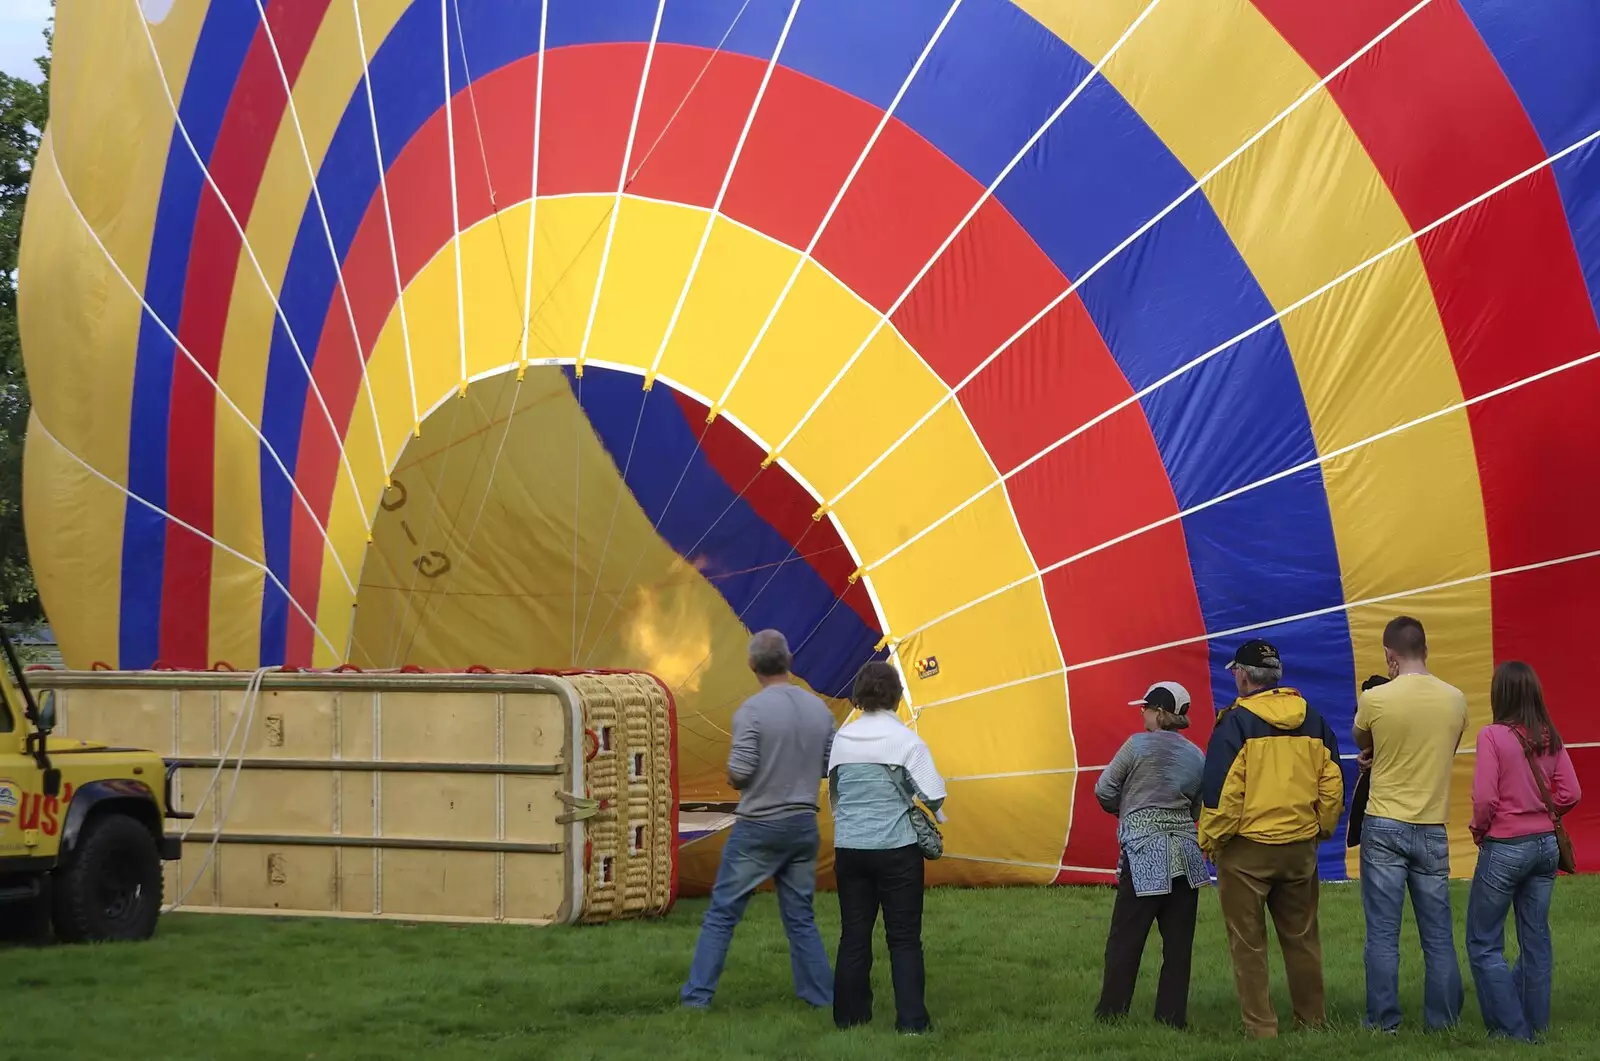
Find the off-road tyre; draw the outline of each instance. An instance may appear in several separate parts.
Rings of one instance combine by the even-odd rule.
[[[57,938],[67,943],[147,940],[154,932],[161,910],[163,886],[162,862],[155,840],[145,825],[129,815],[114,812],[92,815],[69,864],[55,870],[53,885],[53,920]]]

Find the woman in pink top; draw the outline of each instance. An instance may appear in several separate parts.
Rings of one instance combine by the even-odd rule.
[[[1581,794],[1571,761],[1547,712],[1539,679],[1527,663],[1508,662],[1496,669],[1491,688],[1492,723],[1478,733],[1470,830],[1480,849],[1467,910],[1467,949],[1481,1012],[1491,1035],[1530,1040],[1549,1023],[1553,958],[1548,914],[1559,857],[1552,817],[1532,771],[1536,767],[1544,777],[1558,815],[1564,815],[1578,803]],[[1520,954],[1514,970],[1504,955],[1504,924],[1509,910],[1514,910]]]

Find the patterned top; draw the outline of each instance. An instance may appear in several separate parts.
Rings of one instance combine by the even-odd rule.
[[[1189,812],[1158,808],[1146,808],[1123,815],[1119,823],[1118,836],[1136,894],[1140,897],[1169,894],[1173,879],[1186,878],[1191,888],[1200,888],[1209,884],[1210,877],[1198,844],[1195,822]]]

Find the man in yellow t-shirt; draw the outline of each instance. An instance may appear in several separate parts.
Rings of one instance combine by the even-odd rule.
[[[1388,1032],[1398,1028],[1402,1017],[1398,998],[1400,925],[1406,890],[1410,891],[1424,957],[1424,1022],[1432,1030],[1457,1024],[1463,1000],[1462,980],[1454,944],[1449,889],[1449,852],[1447,827],[1452,763],[1466,726],[1467,704],[1462,692],[1426,671],[1427,649],[1424,626],[1414,618],[1398,617],[1386,626],[1383,641],[1391,681],[1361,693],[1355,718],[1354,737],[1363,767],[1371,766],[1370,793],[1360,839],[1360,880],[1365,919],[1366,1026]]]

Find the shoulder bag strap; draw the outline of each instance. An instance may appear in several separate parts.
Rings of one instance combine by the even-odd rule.
[[[907,804],[908,810],[915,809],[915,794],[903,769],[885,764],[878,764],[886,771]]]
[[[1555,824],[1560,825],[1560,819],[1544,773],[1538,764],[1536,755],[1530,743],[1521,731],[1512,729],[1521,745],[1534,777],[1547,811]]]

